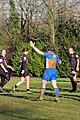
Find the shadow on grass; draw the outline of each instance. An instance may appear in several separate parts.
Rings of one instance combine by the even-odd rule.
[[[69,92],[71,90],[67,88],[59,88],[59,91],[62,92]]]
[[[33,101],[36,100],[36,96],[34,96],[34,94],[39,95],[39,92],[35,91],[31,93],[31,97],[30,94],[27,94],[25,90],[16,90],[16,92],[25,92],[26,93],[26,95],[17,95],[13,93],[10,93],[12,90],[11,89],[7,89],[6,92],[0,94],[0,96],[8,96],[8,97],[14,97],[14,98],[22,98],[27,100],[30,100]],[[60,93],[60,98],[73,99],[78,101],[80,101],[80,95],[78,95],[77,93],[71,93],[69,92],[69,89],[63,89],[63,88],[59,88],[59,89],[62,93]],[[50,97],[55,97],[55,94],[54,94],[53,90],[48,88],[48,87],[47,90],[50,90],[50,91],[46,91],[45,96],[48,96],[49,97],[50,96]],[[7,92],[7,93],[6,93]]]
[[[30,87],[30,91],[33,93],[39,93],[40,89],[41,88],[34,87]],[[5,91],[2,93],[7,92],[7,93],[14,92],[12,90],[12,89],[7,88],[3,90]],[[25,90],[23,89],[19,89],[19,88],[14,91],[15,92],[26,92],[26,88]]]
[[[12,89],[6,89],[5,92],[1,93],[0,92],[0,96],[4,96],[16,98],[22,98],[28,100],[32,100],[32,102],[34,98],[35,100],[35,95],[38,95],[40,93],[37,91],[30,91],[33,93],[27,93],[26,90],[23,90],[19,89],[13,92],[12,93]],[[15,95],[18,94],[17,92],[23,93],[21,94],[23,95],[19,94],[21,95]],[[24,93],[24,95],[22,94]],[[16,93],[17,94],[15,94],[15,93]]]
[[[71,94],[70,89],[66,88],[67,89],[63,88],[59,88],[59,91],[64,93],[60,93],[59,97],[62,98],[71,99],[75,100],[80,101],[80,97],[79,93],[80,91],[79,90],[76,92],[72,92]],[[50,96],[55,97],[55,94],[52,92],[46,92],[45,94],[46,96]],[[51,89],[46,89],[49,90],[54,91]]]
[[[72,99],[75,100],[80,101],[80,96],[79,95],[75,95],[71,94],[73,95],[69,94],[63,94],[59,96],[62,98]]]
[[[28,115],[30,114],[30,110],[29,112],[26,108],[21,109],[23,108],[16,108],[12,109],[8,107],[8,109],[5,107],[1,106],[0,113],[0,114],[4,116],[3,118],[1,117],[0,119],[2,120],[6,119],[6,120],[10,119],[8,120],[35,120],[32,116]],[[27,112],[25,113],[23,113],[22,110],[25,111]],[[37,118],[36,120],[38,120]],[[20,113],[21,113],[21,114],[20,115]]]
[[[20,96],[22,95],[18,96],[13,94],[9,94],[5,93],[4,94],[0,94],[0,96],[5,96],[17,98],[23,98],[29,100],[29,96]]]

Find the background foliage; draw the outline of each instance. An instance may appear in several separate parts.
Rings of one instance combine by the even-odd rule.
[[[74,45],[76,49],[76,52],[79,56],[80,44],[80,18],[80,14],[79,7],[80,3],[79,0],[71,0],[73,1],[67,0],[46,0],[48,1],[42,0],[27,0],[29,1],[23,0],[1,0],[0,3],[0,49],[6,48],[8,54],[7,55],[8,59],[12,62],[10,62],[13,66],[17,75],[18,75],[19,71],[19,64],[18,59],[19,61],[19,56],[21,53],[22,48],[27,47],[29,48],[29,52],[28,56],[29,60],[29,70],[31,74],[31,75],[40,77],[43,71],[45,62],[45,58],[41,56],[34,52],[34,50],[30,47],[29,43],[31,39],[33,41],[37,44],[36,45],[40,50],[45,51],[46,49],[46,45],[48,44],[52,44],[54,48],[54,51],[58,54],[62,61],[62,65],[57,65],[58,75],[58,77],[68,77],[70,73],[69,53],[68,50],[71,45]],[[78,75],[80,78],[80,73]]]

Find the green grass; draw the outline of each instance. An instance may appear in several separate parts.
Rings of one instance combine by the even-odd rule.
[[[71,88],[71,84],[68,78],[65,79],[61,78],[57,80],[60,91],[60,102],[58,103],[53,102],[52,99],[55,97],[54,92],[50,83],[48,83],[47,88],[46,95],[45,93],[44,102],[36,101],[35,100],[37,96],[38,98],[41,85],[41,79],[39,78],[31,78],[30,81],[30,88],[32,92],[32,94],[28,94],[25,92],[26,88],[25,82],[16,89],[15,93],[12,93],[11,88],[13,85],[19,81],[19,78],[15,78],[17,77],[13,78],[12,78],[8,84],[3,88],[5,88],[9,91],[8,92],[0,93],[0,120],[80,120],[80,89],[79,78],[78,81],[78,92],[76,93],[70,93],[69,91]]]

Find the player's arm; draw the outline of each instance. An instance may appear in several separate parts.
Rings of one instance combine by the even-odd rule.
[[[61,59],[57,56],[57,61],[60,65],[62,63]]]
[[[36,46],[35,48],[35,42],[34,44],[31,40],[30,43],[31,46],[38,54],[43,55],[44,55],[44,52],[40,51]]]
[[[76,70],[79,71],[79,57],[77,60],[77,65]]]
[[[61,64],[63,62],[61,60],[57,63]]]
[[[14,68],[9,65],[7,65],[7,68],[10,68],[13,72],[14,70]]]
[[[3,64],[3,60],[1,56],[0,57],[0,65],[2,69],[6,72],[8,72],[4,66]]]
[[[7,64],[6,60],[3,62],[5,62],[5,66],[8,68],[10,68],[13,72],[14,70],[11,66]]]
[[[1,68],[6,72],[8,72],[5,68],[3,64],[1,62],[0,64]]]
[[[25,57],[27,56],[23,55],[21,66],[22,66],[22,72],[20,73],[24,74],[25,67],[27,58]]]

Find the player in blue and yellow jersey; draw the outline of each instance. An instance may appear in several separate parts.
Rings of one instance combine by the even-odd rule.
[[[43,74],[42,77],[42,87],[40,91],[40,96],[39,100],[41,100],[42,101],[44,97],[44,95],[46,91],[46,83],[47,85],[48,81],[51,81],[51,83],[54,89],[56,97],[55,100],[57,102],[59,102],[59,90],[56,83],[57,74],[56,67],[56,63],[57,63],[61,64],[61,60],[59,58],[53,51],[53,47],[50,45],[47,46],[47,52],[43,52],[39,50],[39,49],[35,47],[35,42],[34,44],[31,40],[30,43],[31,46],[37,53],[43,55],[41,56],[45,56],[46,60],[46,69]]]

